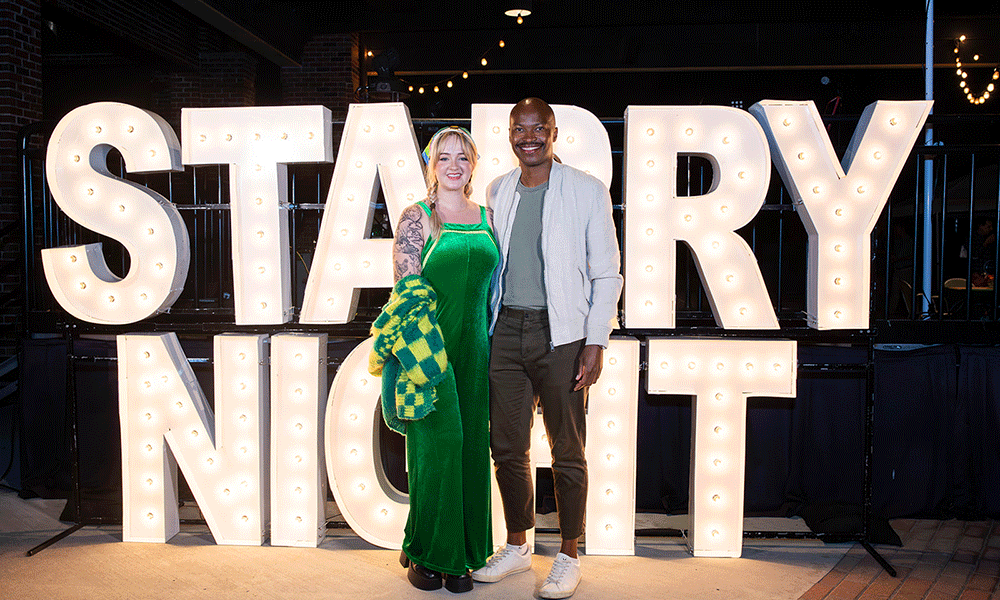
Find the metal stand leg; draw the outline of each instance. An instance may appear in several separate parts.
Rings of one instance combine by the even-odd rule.
[[[891,577],[897,577],[897,572],[878,552],[867,540],[861,540],[860,543],[862,546],[878,563]]]
[[[74,334],[69,325],[67,329],[67,393],[70,428],[70,454],[72,462],[72,494],[69,501],[74,503],[76,523],[68,529],[33,548],[25,554],[30,557],[70,535],[86,525],[81,510],[80,483],[80,474],[78,436],[77,401],[75,381],[75,361]]]
[[[84,523],[77,523],[61,533],[49,539],[26,552],[26,556],[30,557],[43,550],[84,527]]]

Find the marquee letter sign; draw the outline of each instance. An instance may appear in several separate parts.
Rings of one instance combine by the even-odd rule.
[[[688,242],[718,325],[725,328],[778,329],[778,323],[752,250],[735,231],[750,222],[763,204],[770,176],[769,154],[766,140],[759,126],[746,112],[724,107],[631,107],[626,110],[625,259],[625,322],[631,328],[673,328],[675,323],[675,291],[676,241]],[[711,191],[701,196],[677,197],[677,156],[703,156],[713,164]]]
[[[747,396],[794,397],[796,388],[796,343],[792,341],[772,341],[717,339],[649,339],[648,391],[652,393],[675,394],[690,394],[694,396],[691,483],[689,494],[689,512],[691,523],[688,538],[689,547],[695,556],[736,557],[741,555],[744,488]]]
[[[229,169],[235,311],[237,324],[280,324],[288,321],[291,315],[291,289],[288,232],[287,163],[319,163],[332,161],[331,133],[332,127],[330,111],[324,107],[302,107],[182,109],[183,156],[185,164],[229,164]]]
[[[341,365],[327,394],[326,334],[281,333],[274,335],[221,334],[214,337],[215,411],[211,410],[173,332],[118,335],[119,393],[123,461],[124,541],[164,542],[178,531],[176,475],[180,467],[218,544],[261,544],[269,533],[272,545],[316,546],[324,535],[327,480],[345,519],[359,536],[377,546],[400,548],[408,499],[388,482],[378,452],[379,380],[366,372],[371,338],[358,345]],[[746,112],[724,107],[629,107],[626,112],[624,175],[625,322],[632,328],[674,328],[676,242],[689,244],[718,326],[728,329],[778,329],[778,323],[755,256],[736,231],[750,222],[765,200],[772,156],[808,230],[808,325],[820,329],[868,328],[871,232],[930,109],[931,102],[879,102],[866,108],[841,165],[812,102],[762,101]],[[119,149],[130,172],[177,172],[183,163],[229,165],[236,324],[281,324],[291,319],[286,164],[332,161],[331,116],[325,107],[183,109],[183,147],[161,117],[127,105],[99,102],[71,111],[55,128],[47,150],[46,171],[54,199],[72,220],[124,244],[132,265],[121,279],[106,264],[100,244],[42,250],[45,277],[57,301],[70,315],[91,323],[128,324],[167,310],[178,297],[187,273],[190,251],[187,229],[174,206],[155,192],[111,175],[105,162],[111,148]],[[696,556],[740,556],[742,541],[747,396],[795,396],[797,366],[794,340],[649,338],[648,392],[694,395],[689,544]],[[354,318],[360,288],[392,286],[391,239],[369,239],[379,185],[394,225],[405,207],[425,196],[422,160],[406,106],[397,104],[351,105],[345,124],[300,314],[300,323],[345,323]],[[589,469],[587,552],[593,555],[634,553],[636,423],[640,342],[632,338],[613,338],[605,354],[602,376],[590,389],[587,454]],[[609,134],[593,114],[573,106],[553,105],[559,130],[555,150],[562,161],[612,183]],[[489,181],[517,165],[508,141],[508,104],[474,104],[471,128],[481,156],[474,178],[474,199],[482,204]],[[701,156],[712,164],[712,186],[703,196],[680,196],[675,191],[678,156]],[[535,423],[530,460],[537,466],[551,463],[543,425]],[[504,535],[502,507],[494,497],[494,533],[498,542]]]
[[[813,102],[761,101],[749,109],[765,127],[777,168],[790,192],[808,233],[808,266],[807,311],[810,326],[819,329],[863,329],[869,327],[871,233],[906,159],[929,114],[931,101],[877,102],[866,107],[840,164]]]
[[[181,293],[186,278],[190,255],[187,229],[175,207],[160,195],[147,188],[112,175],[107,166],[107,156],[112,147],[119,150],[129,171],[134,173],[181,171],[180,148],[175,133],[162,118],[150,112],[119,103],[97,103],[74,109],[58,123],[51,136],[46,155],[46,175],[53,198],[67,215],[82,226],[119,241],[127,250],[131,262],[128,274],[123,279],[116,276],[106,264],[100,243],[42,250],[42,264],[49,287],[59,304],[74,317],[88,322],[120,325],[137,322],[168,309]]]

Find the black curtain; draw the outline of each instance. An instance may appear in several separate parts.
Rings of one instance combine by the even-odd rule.
[[[878,350],[875,354],[875,416],[873,482],[874,515],[878,517],[1000,518],[1000,350],[996,348],[939,346],[907,351]],[[827,517],[850,514],[856,526],[863,489],[866,349],[799,344],[799,370],[796,398],[751,398],[748,409],[745,502],[748,515],[803,515],[812,527]],[[72,468],[69,451],[70,423],[66,389],[67,346],[65,340],[26,340],[21,379],[21,458],[23,494],[69,498]],[[106,520],[121,519],[120,437],[118,423],[116,362],[98,359],[116,354],[114,340],[75,340],[75,355],[92,358],[78,360],[75,367],[82,516]],[[640,374],[637,455],[637,508],[678,514],[687,512],[691,430],[691,396],[646,395],[644,377]],[[380,449],[391,480],[405,491],[403,439],[383,431]],[[330,340],[330,383],[337,366],[358,341]],[[212,340],[181,340],[188,357],[211,358]],[[197,362],[193,369],[207,397],[212,401],[212,366]],[[845,369],[825,370],[807,365],[844,364]],[[182,499],[191,497],[182,485]]]

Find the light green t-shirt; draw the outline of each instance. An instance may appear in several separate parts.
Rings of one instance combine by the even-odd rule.
[[[512,227],[506,264],[504,272],[504,289],[502,304],[507,307],[526,309],[546,309],[547,305],[543,271],[543,261],[541,245],[542,211],[545,193],[548,187],[548,181],[534,188],[526,188],[519,181],[516,188],[520,198]]]

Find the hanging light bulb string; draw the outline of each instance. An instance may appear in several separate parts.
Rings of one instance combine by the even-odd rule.
[[[963,62],[961,56],[961,47],[967,38],[964,34],[955,40],[955,45],[954,49],[956,66],[956,74],[959,79],[959,86],[966,95],[967,100],[972,104],[981,104],[990,98],[995,86],[993,82],[1000,78],[1000,64],[994,66],[990,81],[986,86],[984,91],[977,95],[971,90],[967,81],[968,77],[968,73],[963,67]],[[974,54],[972,58],[973,62],[978,62],[980,58],[979,54]]]
[[[447,88],[452,88],[457,79],[469,79],[469,71],[465,70],[451,76],[430,83],[418,84],[401,78],[400,80],[408,86],[408,91],[420,94],[430,91],[436,93],[440,93],[442,85]],[[486,67],[489,63],[488,55],[495,50],[505,48],[506,44],[504,40],[500,39],[497,43],[490,46],[481,54],[478,61],[481,67]]]

